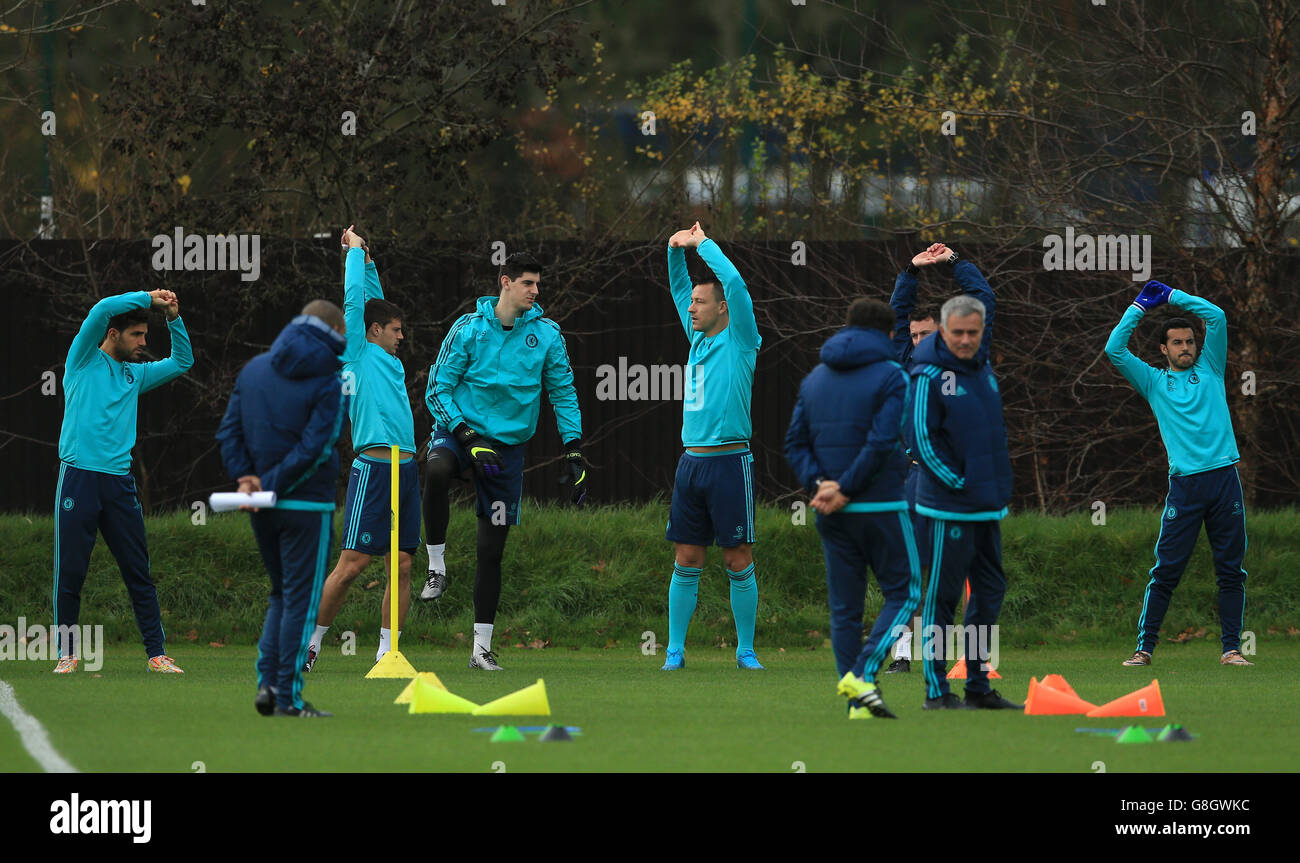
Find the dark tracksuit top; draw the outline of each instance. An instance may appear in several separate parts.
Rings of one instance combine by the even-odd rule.
[[[802,484],[815,493],[818,477],[836,481],[850,502],[837,513],[816,518],[823,542],[831,619],[831,641],[839,675],[850,671],[866,680],[873,680],[889,649],[913,615],[920,598],[920,564],[903,490],[902,419],[909,377],[897,361],[888,335],[883,332],[850,326],[833,335],[821,349],[821,363],[803,380],[785,442],[785,455]],[[886,600],[864,645],[861,637],[868,565],[874,573]]]
[[[920,463],[915,504],[916,512],[930,520],[930,582],[922,608],[924,667],[928,698],[937,698],[948,693],[944,656],[933,652],[931,639],[945,637],[966,580],[972,591],[966,610],[963,652],[967,659],[967,694],[989,692],[986,663],[987,655],[1007,584],[1001,563],[1000,519],[1006,515],[1012,488],[1012,476],[998,384],[987,357],[991,331],[987,320],[981,350],[974,360],[964,361],[952,354],[938,331],[920,342],[913,354],[911,402],[905,418],[905,441]]]
[[[905,369],[911,369],[913,346],[910,335],[910,315],[917,303],[918,276],[905,270],[898,274],[890,304],[895,314],[895,326],[892,341],[899,361]],[[996,305],[995,296],[988,282],[974,263],[963,259],[952,265],[944,264],[933,265],[935,270],[949,274],[955,279],[962,292],[980,299],[986,310],[985,337],[982,341],[979,356],[987,357]],[[923,517],[915,515],[916,492],[920,469],[915,453],[907,452],[906,466],[905,497],[914,514],[913,522],[923,566],[928,565],[929,549],[928,528]]]
[[[263,490],[277,493],[276,508],[250,514],[254,534],[271,582],[269,606],[259,646],[258,685],[273,687],[279,707],[302,709],[302,672],[331,552],[333,512],[336,500],[339,468],[337,445],[348,410],[348,399],[340,371],[346,340],[317,317],[299,315],[279,334],[270,351],[254,358],[241,370],[217,435],[224,464],[232,479],[254,474],[260,478]]]

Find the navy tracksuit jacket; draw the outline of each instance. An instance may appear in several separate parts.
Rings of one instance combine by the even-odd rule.
[[[895,314],[895,327],[892,339],[897,355],[896,359],[911,372],[913,347],[910,334],[910,315],[916,304],[918,283],[917,274],[903,270],[897,277],[889,303]],[[993,315],[995,311],[995,296],[986,279],[973,262],[962,259],[952,265],[942,264],[934,265],[934,269],[952,276],[962,291],[981,300],[986,308],[986,335],[991,331]],[[930,526],[925,517],[915,512],[916,488],[920,470],[914,453],[906,453],[908,460],[904,490],[906,499],[912,508],[912,520],[923,568],[927,565],[930,555],[929,540]],[[988,338],[982,341],[979,356],[988,357]]]
[[[831,618],[831,639],[839,676],[849,671],[872,681],[889,649],[910,620],[920,598],[920,565],[902,485],[905,462],[901,446],[901,425],[909,378],[898,362],[887,333],[859,327],[848,327],[833,335],[821,349],[821,363],[803,380],[785,442],[785,456],[802,484],[815,493],[818,477],[837,481],[850,503],[829,517],[818,514],[816,523],[823,540]],[[874,573],[886,600],[864,645],[861,639],[868,564]]]
[[[928,698],[936,698],[948,692],[946,660],[942,646],[965,581],[970,580],[971,596],[966,607],[964,641],[970,694],[989,691],[985,662],[1007,584],[1001,563],[1000,519],[1006,514],[1013,483],[998,383],[988,360],[993,316],[987,315],[980,350],[971,361],[962,360],[949,351],[940,331],[922,340],[913,353],[912,384],[904,425],[906,445],[920,463],[915,504],[917,513],[930,519],[930,582],[922,608],[922,647]]]
[[[273,687],[278,707],[302,709],[302,671],[317,612],[333,540],[332,522],[339,472],[338,440],[347,411],[347,399],[339,371],[346,340],[319,318],[300,314],[279,334],[270,351],[254,358],[241,371],[217,436],[225,466],[232,480],[249,474],[260,477],[263,490],[277,493],[276,509],[251,513],[252,527],[271,580],[269,606],[259,647],[258,685]]]

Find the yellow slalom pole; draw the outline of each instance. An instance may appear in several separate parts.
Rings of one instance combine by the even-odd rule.
[[[400,451],[398,445],[392,445],[390,449],[391,460],[390,487],[390,546],[389,550],[390,568],[390,631],[392,639],[391,649],[399,654],[399,600],[398,596],[399,548],[399,521]]]
[[[394,444],[390,448],[391,467],[390,474],[390,546],[389,550],[390,568],[389,574],[390,586],[389,627],[391,635],[391,648],[365,676],[369,679],[400,678],[410,680],[418,673],[399,651],[399,553],[400,449]]]

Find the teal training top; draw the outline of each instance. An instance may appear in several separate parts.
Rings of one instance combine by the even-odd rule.
[[[345,316],[347,345],[342,358],[344,387],[351,395],[349,411],[353,448],[358,453],[370,447],[398,445],[403,452],[415,453],[413,414],[405,383],[405,371],[401,360],[367,339],[364,311],[367,300],[384,297],[374,263],[365,263],[365,250],[354,248],[348,251],[345,260]]]
[[[751,297],[740,274],[712,239],[706,239],[697,248],[699,255],[721,281],[729,314],[728,326],[711,338],[693,330],[689,314],[693,286],[689,275],[684,248],[668,248],[670,292],[690,344],[684,386],[682,440],[684,447],[707,446],[749,441],[752,432],[751,415],[751,397],[756,358],[761,343]]]
[[[1170,293],[1169,304],[1194,314],[1206,321],[1205,343],[1193,366],[1183,371],[1152,367],[1131,353],[1127,346],[1131,334],[1145,314],[1141,308],[1131,305],[1109,337],[1106,347],[1107,356],[1123,375],[1147,400],[1155,417],[1168,457],[1170,475],[1187,476],[1235,464],[1239,456],[1227,402],[1225,386],[1227,328],[1225,312],[1211,302],[1176,289]]]
[[[192,349],[186,328],[180,318],[168,322],[172,354],[165,359],[149,363],[119,362],[98,347],[104,339],[110,318],[133,309],[149,309],[153,301],[148,292],[140,291],[104,298],[92,307],[71,345],[65,365],[63,384],[65,410],[59,442],[59,456],[62,462],[80,469],[119,475],[130,473],[132,447],[136,444],[138,396],[180,376],[193,365]]]
[[[425,401],[437,425],[453,432],[462,422],[488,438],[509,445],[523,444],[534,435],[540,413],[541,395],[544,387],[553,407],[562,444],[582,439],[582,423],[569,356],[559,325],[545,316],[538,304],[517,318],[509,330],[503,327],[495,312],[499,297],[479,297],[475,311],[459,317],[449,330],[429,374]]]

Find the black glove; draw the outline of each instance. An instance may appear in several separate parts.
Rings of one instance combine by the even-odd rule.
[[[587,488],[586,483],[588,470],[590,466],[580,451],[580,441],[575,439],[566,444],[562,460],[560,483],[571,490],[571,502],[575,505],[581,505],[585,499]]]
[[[492,443],[462,422],[453,432],[455,437],[469,457],[476,472],[487,478],[494,478],[502,472],[502,461]]]

